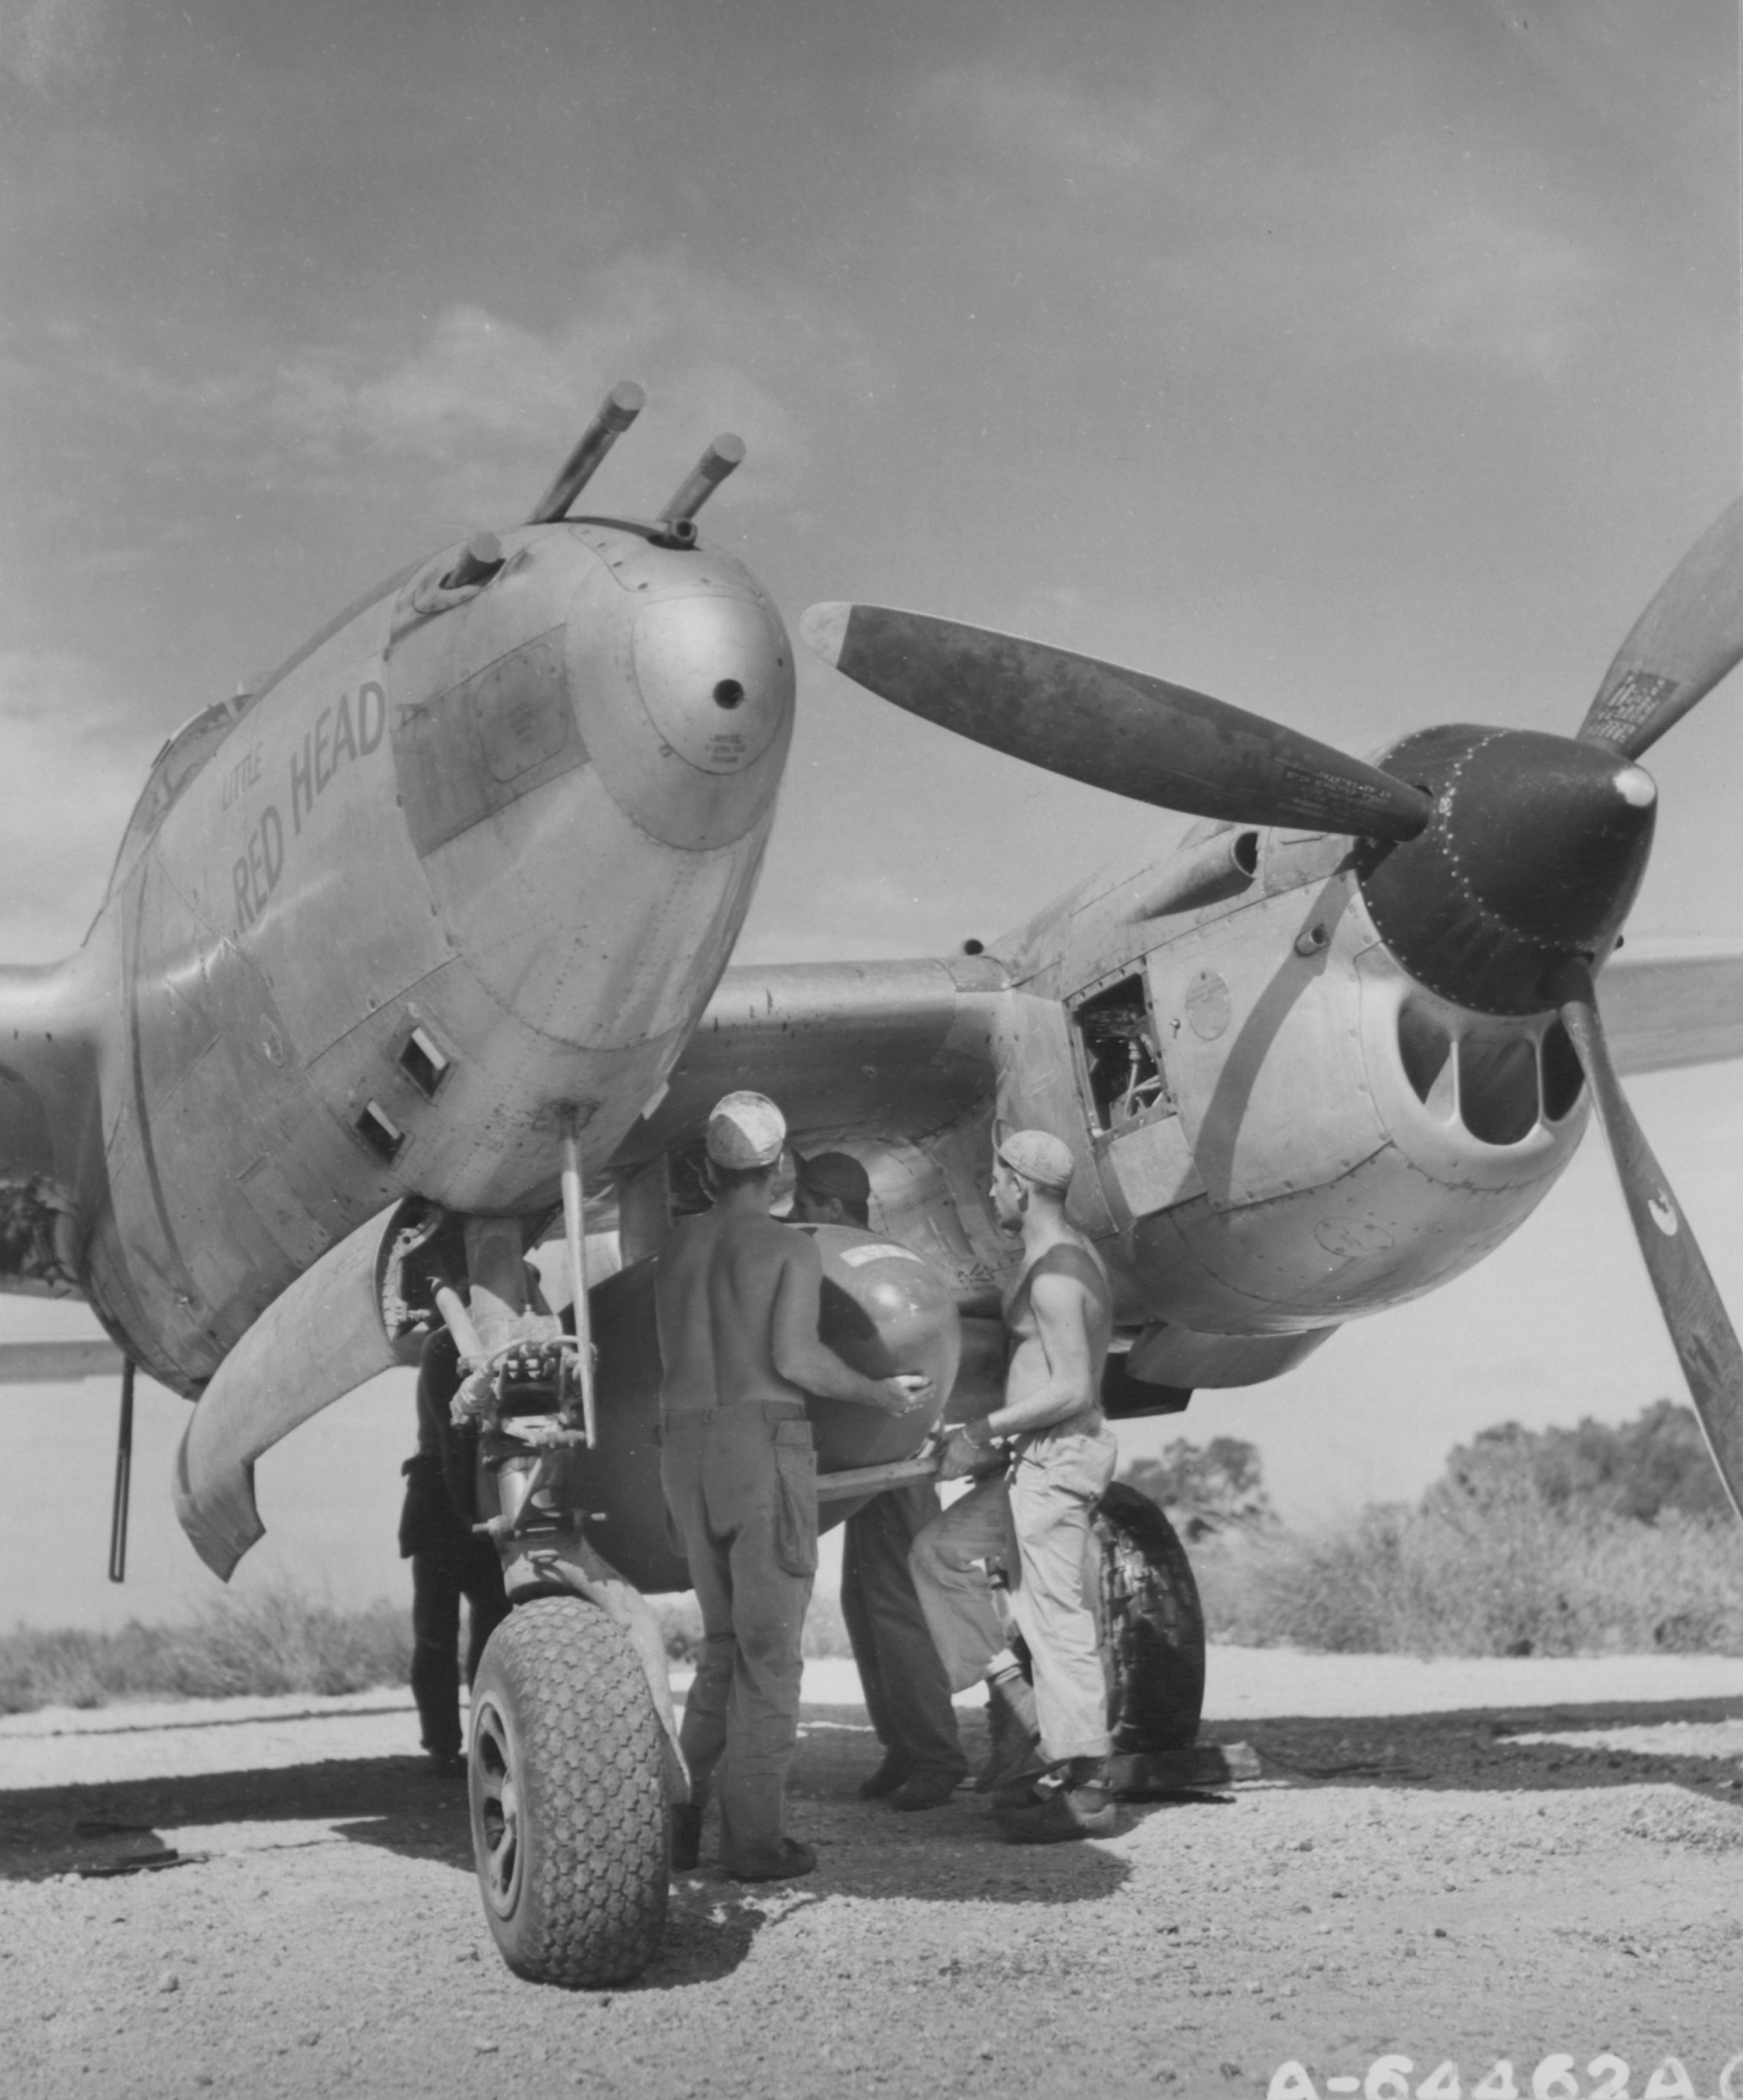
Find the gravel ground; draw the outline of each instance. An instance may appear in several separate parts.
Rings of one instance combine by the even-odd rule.
[[[1278,2092],[1352,2092],[1382,2055],[1401,2052],[1414,2068],[1381,2094],[1412,2093],[1450,2058],[1467,2095],[1505,2057],[1523,2100],[1546,2058],[1572,2057],[1568,2078],[1542,2070],[1551,2100],[1593,2095],[1600,2051],[1627,2061],[1632,2094],[1711,2096],[1743,2038],[1743,1670],[1697,1663],[1661,1691],[1646,1665],[1604,1658],[1605,1677],[1516,1668],[1503,1681],[1506,1708],[1445,1707],[1467,1665],[1410,1664],[1408,1711],[1373,1711],[1396,1659],[1269,1657],[1277,1696],[1264,1696],[1264,1656],[1219,1656],[1211,1666],[1240,1715],[1207,1732],[1257,1749],[1264,1776],[1220,1796],[1132,1807],[1111,1841],[1035,1851],[1001,1844],[972,1793],[924,1816],[900,1816],[854,1796],[875,1753],[858,1707],[812,1700],[796,1777],[794,1826],[819,1846],[819,1873],[784,1889],[745,1890],[708,1869],[677,1879],[664,1952],[634,1988],[573,1996],[518,1983],[501,1967],[482,1920],[470,1870],[462,1788],[404,1755],[351,1755],[252,1770],[247,1725],[152,1731],[136,1718],[81,1717],[157,1775],[31,1785],[9,1767],[20,1727],[0,1738],[0,2078],[7,2100],[182,2094],[682,2095],[1264,2095],[1290,2059]],[[182,1864],[111,1877],[77,1873],[173,1848]],[[298,1725],[326,1730],[408,1725],[380,1710]],[[81,1748],[38,1718],[30,1754]],[[1427,2100],[1452,2100],[1445,2074]]]

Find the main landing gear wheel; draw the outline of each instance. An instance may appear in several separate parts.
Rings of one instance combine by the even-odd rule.
[[[1109,1487],[1097,1507],[1093,1523],[1101,1546],[1104,1651],[1110,1687],[1109,1725],[1113,1740],[1112,1779],[1119,1791],[1130,1793],[1205,1785],[1226,1776],[1218,1752],[1194,1752],[1205,1694],[1205,1633],[1201,1603],[1185,1551],[1160,1508],[1144,1493],[1121,1482]],[[1216,1774],[1198,1770],[1207,1757],[1218,1766]]]
[[[662,1729],[640,1664],[623,1633],[600,1609],[576,1598],[541,1598],[517,1607],[491,1636],[472,1692],[469,1788],[474,1851],[487,1920],[507,1965],[526,1979],[571,1988],[619,1984],[636,1977],[655,1952],[666,1921],[668,1865]]]

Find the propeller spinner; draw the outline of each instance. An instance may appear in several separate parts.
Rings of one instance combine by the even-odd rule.
[[[1594,959],[1607,955],[1639,889],[1653,839],[1658,793],[1650,774],[1609,748],[1535,732],[1450,724],[1411,735],[1386,753],[1387,763],[1423,785],[1432,798],[1432,822],[1414,840],[1399,845],[1366,841],[1357,858],[1364,902],[1387,946],[1419,982],[1467,1009],[1495,1014],[1541,1014],[1552,1002],[1545,988],[1546,971],[1570,953]]]

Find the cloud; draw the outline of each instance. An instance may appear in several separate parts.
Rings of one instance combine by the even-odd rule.
[[[29,89],[45,96],[63,84],[87,77],[99,64],[106,35],[106,0],[0,0],[0,67]]]
[[[1585,336],[1603,274],[1595,258],[1559,232],[1480,209],[1401,229],[1400,297],[1393,311],[1395,328],[1401,342],[1442,357],[1489,362],[1525,375],[1554,377]]]
[[[755,498],[764,502],[787,500],[809,469],[810,439],[785,401],[801,372],[863,364],[863,355],[821,308],[792,289],[754,291],[673,258],[637,255],[598,273],[575,313],[549,331],[532,330],[474,304],[457,304],[436,316],[424,342],[385,357],[378,344],[325,346],[305,352],[282,368],[265,404],[270,425],[316,470],[371,453],[408,462],[435,477],[436,499],[445,509],[498,513],[534,493],[527,475],[551,472],[612,382],[632,376],[646,383],[663,452],[694,457],[723,428],[744,435],[756,464]]]
[[[124,314],[15,325],[0,346],[0,387],[22,427],[54,414],[69,431],[124,425],[126,457],[173,464],[177,482],[205,483],[202,509],[245,492],[313,495],[351,505],[374,482],[397,513],[410,509],[455,529],[523,516],[614,382],[633,377],[647,386],[649,408],[620,459],[631,461],[633,496],[607,499],[651,514],[719,432],[735,430],[747,441],[749,466],[734,491],[735,509],[792,503],[820,456],[812,428],[792,404],[874,387],[877,373],[858,335],[816,297],[790,284],[748,285],[697,268],[676,256],[629,255],[583,283],[574,311],[548,328],[536,329],[470,302],[437,311],[418,338],[376,328],[285,350],[160,314],[148,332]],[[616,459],[602,473],[601,488],[624,486]]]
[[[1099,183],[1121,183],[1157,174],[1189,145],[1207,119],[1200,107],[1157,82],[1139,93],[1095,93],[1066,80],[1013,70],[996,62],[951,67],[933,75],[923,90],[922,104],[937,120],[973,130],[986,144],[1044,161],[1056,169]]]
[[[1093,92],[1065,73],[1002,55],[934,74],[921,95],[922,108],[951,135],[963,170],[956,210],[980,216],[982,247],[1019,257],[1025,271],[1069,273],[1080,256],[1101,259],[1100,277],[1083,276],[1083,296],[1105,310],[1108,338],[1147,321],[1154,341],[1218,336],[1248,342],[1279,327],[1326,361],[1398,351],[1528,379],[1556,376],[1586,339],[1606,268],[1599,253],[1567,230],[1578,201],[1547,195],[1525,150],[1473,157],[1464,133],[1423,126],[1412,54],[1393,51],[1375,82],[1329,82],[1326,98],[1243,94],[1218,103],[1159,68],[1140,69]]]
[[[100,902],[114,855],[158,738],[135,721],[122,699],[90,664],[61,651],[0,651],[0,735],[6,752],[5,844],[0,853],[0,962],[52,960],[78,946]]]

